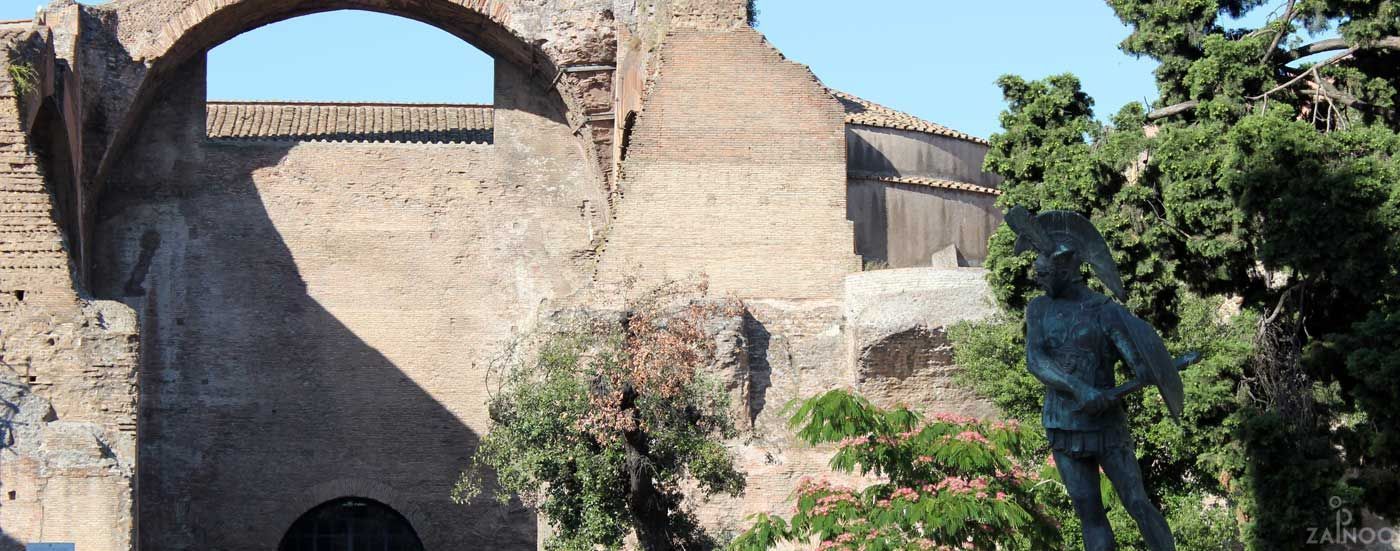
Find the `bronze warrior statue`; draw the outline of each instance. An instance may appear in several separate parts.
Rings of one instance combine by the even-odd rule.
[[[1056,465],[1082,524],[1086,551],[1114,550],[1114,539],[1100,495],[1099,468],[1108,476],[1124,506],[1138,524],[1149,548],[1155,551],[1175,550],[1173,538],[1163,517],[1147,497],[1120,398],[1147,385],[1158,386],[1173,417],[1180,417],[1184,392],[1178,371],[1197,359],[1194,353],[1173,360],[1156,331],[1112,298],[1088,289],[1080,271],[1085,262],[1102,282],[1121,302],[1126,296],[1115,264],[1102,236],[1088,220],[1072,211],[1045,211],[1034,217],[1018,206],[1007,213],[1007,222],[1017,234],[1016,252],[1033,249],[1039,253],[1034,265],[1035,278],[1046,294],[1031,301],[1026,312],[1027,367],[1046,387],[1042,418]],[[1115,368],[1120,358],[1136,375],[1130,382],[1116,387]]]

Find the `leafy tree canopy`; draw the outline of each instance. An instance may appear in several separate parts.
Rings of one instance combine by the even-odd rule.
[[[545,544],[551,550],[619,549],[632,534],[644,550],[701,549],[712,544],[690,513],[681,487],[693,483],[702,493],[738,495],[745,484],[722,440],[736,436],[724,387],[708,369],[715,359],[716,340],[706,327],[717,320],[739,318],[744,308],[740,302],[703,299],[703,288],[696,292],[677,286],[664,286],[631,303],[620,319],[594,313],[565,316],[549,329],[521,338],[493,369],[502,379],[487,405],[493,424],[452,495],[461,503],[481,493],[486,472],[495,474],[498,498],[504,501],[517,496],[544,516],[555,531]]]
[[[837,449],[829,465],[838,473],[862,475],[870,484],[861,488],[805,478],[796,491],[796,514],[789,519],[759,514],[754,525],[731,544],[733,551],[763,551],[784,542],[815,545],[817,549],[865,550],[1044,549],[1061,544],[1055,516],[1064,517],[1068,509],[1064,490],[1048,485],[1055,473],[1027,442],[1030,435],[1016,422],[987,422],[946,414],[927,419],[903,407],[885,410],[847,391],[833,390],[796,404],[790,421],[800,439],[810,444],[835,444]]]
[[[1121,50],[1158,60],[1159,101],[1153,106],[1125,105],[1106,125],[1094,121],[1093,102],[1070,74],[1030,82],[1010,75],[999,80],[1008,104],[985,166],[1004,177],[1002,206],[1074,210],[1092,219],[1110,243],[1130,294],[1128,306],[1181,342],[1247,352],[1247,358],[1213,371],[1211,384],[1187,395],[1225,423],[1174,442],[1139,442],[1145,463],[1160,466],[1161,501],[1195,494],[1228,501],[1246,521],[1237,538],[1260,550],[1304,547],[1307,526],[1323,526],[1332,513],[1329,496],[1395,518],[1400,512],[1400,426],[1393,406],[1400,397],[1400,209],[1400,114],[1400,3],[1393,0],[1108,0],[1120,19],[1133,28]],[[960,346],[979,339],[984,350],[1013,346],[1021,323],[1014,317],[1035,292],[1028,273],[1030,256],[1012,254],[1013,235],[1004,226],[993,236],[987,265],[996,296],[1011,317],[996,343],[963,331]],[[1253,326],[1244,334],[1201,322],[1202,302],[1240,309]],[[1231,18],[1256,10],[1269,14],[1267,25],[1253,29],[1232,28]],[[1185,468],[1177,459],[1199,456],[1219,463],[1167,484]],[[1010,356],[982,371],[999,378],[1019,368]],[[1000,403],[1021,391],[983,386]]]

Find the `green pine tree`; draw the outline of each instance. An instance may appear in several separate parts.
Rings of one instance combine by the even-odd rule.
[[[1134,29],[1120,49],[1159,61],[1157,104],[1124,106],[1108,125],[1095,122],[1091,100],[1069,74],[1031,82],[1010,75],[999,80],[1008,104],[985,166],[1005,178],[1002,206],[1075,210],[1093,220],[1114,250],[1135,312],[1166,331],[1174,349],[1203,348],[1207,361],[1186,374],[1188,409],[1183,428],[1165,423],[1152,395],[1130,405],[1149,486],[1166,505],[1183,549],[1217,549],[1236,541],[1255,549],[1309,549],[1307,527],[1326,526],[1334,513],[1329,498],[1396,519],[1400,511],[1400,346],[1400,160],[1400,114],[1400,2],[1353,0],[1109,0],[1119,18]],[[1035,291],[1028,274],[1030,256],[1012,254],[1013,235],[1005,226],[993,236],[987,265],[995,293],[1008,314],[1002,321],[961,327],[952,333],[969,380],[1013,415],[1031,419],[1039,396],[1006,376],[1021,373],[1019,312]],[[1263,28],[1234,28],[1230,19],[1254,10],[1271,13]],[[1188,513],[1207,510],[1201,503],[1222,504],[1230,513],[1214,520]],[[1216,307],[1226,301],[1239,305],[1241,315],[1221,317]]]

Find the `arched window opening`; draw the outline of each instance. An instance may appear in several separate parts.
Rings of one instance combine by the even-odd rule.
[[[345,10],[303,16],[254,29],[210,50],[207,59],[206,136],[212,140],[455,143],[492,143],[494,135],[494,59],[463,40],[431,25],[401,17],[365,11]]]
[[[422,543],[408,521],[401,515],[388,506],[373,500],[358,498],[340,498],[315,507],[297,519],[287,531],[278,547],[279,551],[423,551]]]

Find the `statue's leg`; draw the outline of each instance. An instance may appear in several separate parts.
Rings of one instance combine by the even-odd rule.
[[[1100,489],[1099,464],[1093,459],[1077,459],[1058,451],[1053,452],[1057,469],[1067,489],[1076,513],[1081,522],[1086,551],[1112,551],[1116,550],[1114,537],[1102,501]]]
[[[1101,457],[1104,472],[1108,476],[1124,506],[1137,523],[1149,549],[1153,551],[1175,551],[1173,536],[1166,521],[1147,495],[1137,459],[1131,446],[1119,446],[1104,451]]]

